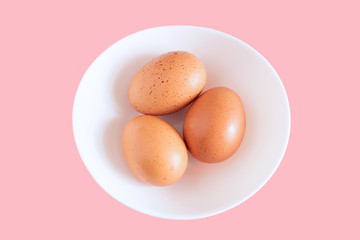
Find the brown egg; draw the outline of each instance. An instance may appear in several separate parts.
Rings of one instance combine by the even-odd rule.
[[[153,115],[164,115],[178,111],[188,105],[200,94],[204,87],[206,82],[206,72],[205,68],[199,59],[195,56],[187,52],[180,51],[176,51],[158,56],[145,65],[136,75],[131,84],[128,92],[128,96],[130,103],[134,109],[141,113]]]
[[[209,90],[200,95],[198,99],[194,101],[186,115],[183,128],[183,133],[186,144],[191,154],[197,159],[203,162],[214,163],[224,161],[234,154],[239,147],[244,137],[246,122],[244,107],[240,98],[233,90],[222,87],[217,87]]]
[[[122,146],[124,155],[128,165],[137,178],[146,183],[159,186],[164,186],[172,184],[179,180],[183,175],[187,167],[188,157],[186,146],[180,134],[170,125],[165,121],[157,117],[148,115],[143,115],[134,118],[127,123],[124,129],[122,137]]]

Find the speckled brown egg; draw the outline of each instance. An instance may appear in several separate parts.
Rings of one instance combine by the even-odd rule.
[[[170,125],[165,121],[157,117],[148,115],[141,115],[130,120],[125,126],[122,137],[122,146],[124,156],[129,167],[136,177],[142,181],[149,184],[159,186],[166,186],[174,183],[182,177],[187,167],[188,159],[187,149],[181,135]]]
[[[223,87],[217,87],[208,90],[198,97],[191,106],[186,115],[183,128],[183,133],[186,144],[191,154],[197,159],[203,162],[210,163],[215,163],[223,161],[227,159],[234,154],[239,147],[243,139],[245,133],[246,121],[244,108],[240,97],[231,89]]]
[[[174,51],[158,56],[145,65],[137,74],[134,78],[129,88],[128,95],[130,103],[134,109],[141,113],[153,115],[164,115],[178,111],[188,105],[200,94],[204,87],[206,82],[206,71],[204,66],[198,58],[192,54],[182,51]]]

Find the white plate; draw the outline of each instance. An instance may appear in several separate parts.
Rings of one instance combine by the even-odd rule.
[[[276,170],[285,152],[290,132],[290,112],[287,96],[282,83],[272,66],[257,52],[247,44],[229,35],[212,29],[189,26],[168,26],[144,30],[128,36],[114,44],[101,54],[92,64],[83,77],[77,91],[73,108],[73,128],[76,145],[85,165],[98,184],[109,194],[120,202],[133,209],[146,214],[166,219],[194,219],[214,215],[232,208],[249,198],[265,184]],[[146,185],[136,179],[128,167],[122,154],[121,136],[124,125],[131,119],[139,114],[130,106],[127,96],[128,87],[138,70],[151,59],[161,54],[176,50],[183,50],[194,54],[201,59],[207,70],[208,78],[205,90],[217,86],[224,86],[235,90],[243,100],[247,118],[247,129],[242,145],[233,157],[221,163],[215,164],[207,164],[199,162],[189,155],[189,166],[183,177],[176,183],[167,187],[157,187]],[[187,108],[175,114],[163,117],[181,133],[183,121]]]

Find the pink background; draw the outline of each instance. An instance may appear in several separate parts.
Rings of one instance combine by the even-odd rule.
[[[59,1],[55,4],[48,1],[1,1],[0,6],[0,79],[1,83],[0,166],[0,239],[360,239],[360,113],[360,57],[360,1],[252,1],[233,1],[223,0],[218,2],[186,0],[182,1],[105,1]],[[269,60],[283,80],[290,102],[292,118],[291,138],[284,159],[274,176],[260,191],[247,201],[227,212],[200,220],[176,221],[155,218],[134,211],[111,198],[93,180],[79,157],[73,138],[72,127],[72,105],[77,87],[84,73],[93,60],[110,45],[129,34],[151,27],[177,24],[202,26],[216,29],[232,35],[250,44]]]

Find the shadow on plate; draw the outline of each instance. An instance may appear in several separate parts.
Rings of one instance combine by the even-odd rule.
[[[150,55],[141,55],[129,61],[128,65],[119,66],[119,72],[114,80],[112,91],[113,100],[116,104],[117,108],[116,112],[118,116],[107,123],[103,136],[103,147],[108,160],[121,175],[126,177],[129,180],[139,183],[141,182],[133,175],[124,158],[122,151],[122,132],[127,122],[139,114],[131,106],[128,100],[128,89],[133,78],[140,69],[150,60],[155,56]]]
[[[104,132],[103,139],[103,143],[105,152],[109,161],[116,170],[118,172],[123,176],[125,176],[129,180],[134,181],[138,181],[129,168],[124,158],[122,151],[122,133],[123,129],[127,122],[127,120],[123,118],[117,118],[110,121],[107,125]]]
[[[140,69],[153,58],[156,56],[154,55],[140,55],[133,59],[126,65],[121,68],[117,76],[113,85],[113,91],[112,93],[118,109],[121,114],[137,113],[131,106],[128,99],[128,90],[133,79]]]

